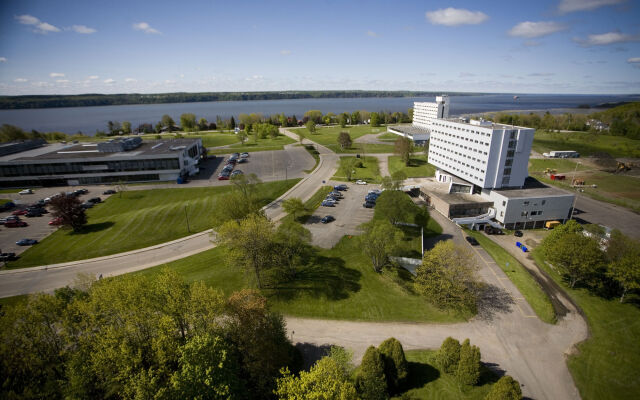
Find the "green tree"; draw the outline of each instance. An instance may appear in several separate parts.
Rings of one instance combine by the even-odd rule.
[[[299,142],[302,146],[303,141],[305,138],[304,132],[301,130],[299,129],[294,131],[295,133],[298,137]]]
[[[384,365],[384,373],[387,380],[387,386],[390,392],[398,393],[408,375],[408,364],[401,343],[396,339],[392,337],[382,342],[379,347],[379,351],[383,355]]]
[[[401,222],[413,223],[415,221],[411,220],[412,215],[412,210],[414,207],[414,203],[408,195],[400,191],[392,190],[386,190],[376,199],[375,216],[377,218],[383,218],[394,224]]]
[[[496,383],[492,385],[490,390],[485,397],[484,400],[522,400],[522,394],[520,384],[509,375],[503,375]]]
[[[246,132],[244,130],[237,132],[237,136],[243,146],[248,139],[248,136]]]
[[[626,294],[630,291],[640,289],[640,245],[628,251],[625,255],[610,263],[608,267],[607,275],[616,282],[620,286],[621,290],[620,302],[623,302]]]
[[[422,265],[416,268],[415,290],[425,296],[436,305],[443,308],[467,309],[475,312],[476,298],[478,285],[475,271],[477,267],[471,253],[464,247],[455,244],[450,240],[437,243],[432,250],[424,253]]]
[[[219,337],[207,335],[192,337],[180,350],[180,357],[178,361],[178,369],[171,378],[172,390],[176,398],[191,399],[225,399],[242,398],[247,395],[244,391],[244,385],[240,377],[242,373],[233,347]]]
[[[462,344],[460,350],[460,359],[456,373],[456,377],[459,383],[465,386],[473,386],[478,382],[480,375],[481,361],[481,354],[478,347],[470,345],[469,339],[466,339]]]
[[[282,223],[278,226],[275,240],[277,249],[275,249],[276,253],[280,258],[280,263],[286,267],[287,274],[291,280],[295,277],[297,272],[296,265],[300,263],[302,257],[309,249],[309,245],[311,241],[311,235],[310,231],[300,224],[293,221],[287,221]]]
[[[396,247],[398,242],[402,239],[402,232],[396,228],[387,220],[374,220],[363,225],[364,232],[361,236],[361,247],[363,251],[371,260],[373,268],[376,272],[380,272],[383,266],[388,262],[388,258]]]
[[[351,113],[351,125],[357,125],[361,123],[362,121],[361,116],[359,111],[355,111]]]
[[[376,112],[372,112],[370,115],[370,125],[373,127],[379,127],[380,125],[380,115]]]
[[[3,124],[0,130],[0,142],[8,142],[18,140],[23,140],[27,139],[27,135],[21,128],[11,125],[7,124]]]
[[[414,109],[413,108],[409,108],[407,112],[408,117],[409,121],[407,122],[412,122],[413,120]]]
[[[440,348],[436,354],[436,362],[441,369],[443,371],[447,373],[452,374],[456,372],[460,358],[460,350],[461,346],[458,340],[451,337],[447,337],[443,342]]]
[[[56,218],[61,218],[61,225],[71,228],[78,233],[87,222],[87,219],[85,210],[82,206],[80,200],[74,196],[68,196],[62,193],[58,196],[53,198],[49,204],[52,210],[52,215]]]
[[[341,149],[350,148],[352,144],[352,140],[348,132],[344,131],[341,131],[337,139],[338,144],[341,146]]]
[[[393,190],[399,190],[404,186],[404,182],[407,178],[407,177],[406,173],[402,170],[398,170],[391,174],[391,176],[393,185]]]
[[[370,346],[366,351],[364,355],[359,369],[356,374],[356,389],[358,393],[363,400],[383,400],[388,398],[386,379],[384,372],[384,362],[381,354],[374,346]]]
[[[400,156],[405,165],[409,166],[412,154],[415,150],[413,143],[409,138],[405,137],[398,137],[395,142],[394,147],[394,153]]]
[[[546,242],[544,246],[544,253],[546,254],[548,261],[561,270],[566,277],[571,288],[575,287],[576,283],[587,280],[596,275],[605,264],[604,254],[599,247],[599,242],[580,233],[568,233],[561,236],[554,242]]]
[[[203,117],[199,119],[198,124],[198,130],[202,131],[207,130],[209,125],[207,119]]]
[[[273,247],[274,226],[266,217],[254,214],[250,214],[242,220],[238,222],[234,221],[227,221],[219,228],[216,241],[228,249],[228,264],[242,267],[254,274],[258,288],[262,288],[262,284],[261,273],[265,270],[272,267],[274,258]]]
[[[124,134],[130,134],[131,132],[131,123],[128,121],[123,121],[122,124],[122,130]]]
[[[195,130],[197,126],[195,114],[191,113],[183,113],[180,117],[180,124],[183,131],[189,132]]]
[[[341,113],[338,117],[338,121],[339,125],[343,128],[345,128],[348,123],[349,117],[349,115],[345,113]]]
[[[303,116],[303,118],[307,118],[308,120],[312,121],[317,124],[318,124],[322,123],[322,119],[323,113],[319,110],[308,110],[310,111],[305,112]]]
[[[304,213],[306,211],[306,207],[303,201],[299,198],[294,197],[292,198],[286,199],[282,201],[282,207],[286,213],[293,215],[294,220],[296,220],[296,214],[300,213]]]
[[[308,131],[312,134],[314,134],[316,131],[316,124],[314,121],[310,120],[305,124],[305,125]]]
[[[341,159],[341,168],[344,173],[347,180],[347,181],[351,181],[352,176],[357,164],[360,161],[353,157],[344,157],[342,158]]]
[[[233,116],[231,116],[229,123],[229,128],[233,130],[234,129],[236,128],[236,122]]]
[[[167,114],[164,114],[161,119],[160,124],[161,122],[162,127],[166,128],[170,131],[172,131],[175,124],[174,120]]]
[[[281,371],[283,376],[278,379],[276,394],[279,399],[293,400],[316,399],[357,400],[358,396],[354,385],[343,375],[339,364],[330,357],[323,357],[311,368],[309,372],[301,371],[299,378],[292,375],[287,368]]]

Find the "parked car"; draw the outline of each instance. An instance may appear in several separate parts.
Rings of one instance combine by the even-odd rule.
[[[339,198],[343,198],[344,196],[339,191],[335,191],[335,190],[331,192],[328,194],[335,196]]]
[[[249,157],[249,153],[248,152],[244,152],[240,154],[240,157],[243,158],[247,158]]]
[[[40,217],[44,214],[43,213],[41,210],[37,209],[32,209],[34,210],[29,210],[25,216],[30,218],[33,217]]]
[[[348,186],[345,184],[342,184],[334,186],[334,190],[340,191],[344,191],[348,189]]]
[[[477,246],[479,244],[477,240],[474,238],[470,236],[466,236],[466,238],[467,242],[473,246]]]
[[[240,157],[240,153],[236,152],[234,153],[232,153],[231,157],[235,158],[239,158]]]
[[[16,216],[10,215],[12,216],[3,217],[5,218],[0,218],[0,224],[4,225],[5,224],[9,221],[18,221],[21,219],[17,216]]]
[[[15,203],[14,203],[10,201],[1,205],[0,206],[0,211],[6,211],[11,209],[15,207]]]
[[[517,230],[514,232],[514,236],[518,237],[522,237],[523,236],[523,232],[519,230]]]
[[[114,194],[117,192],[115,191],[116,190],[110,189],[105,191],[104,190],[103,195],[109,195]]]
[[[25,209],[17,209],[19,210],[14,210],[12,213],[12,215],[16,216],[21,215],[25,215],[29,212]]]
[[[62,224],[63,220],[61,217],[57,217],[57,218],[52,219],[48,224],[53,226],[60,225]]]
[[[4,261],[3,262],[16,260],[18,258],[15,253],[11,252],[9,253],[0,253],[0,261]]]
[[[17,241],[16,244],[20,246],[28,246],[37,244],[38,242],[37,240],[33,239],[24,238]]]
[[[245,158],[241,158],[237,160],[237,163],[246,163],[248,160]]]
[[[32,194],[34,193],[32,189],[25,189],[18,192],[21,195]]]
[[[237,159],[233,159],[231,158],[226,161],[227,166],[228,165],[235,165],[237,163]]]
[[[382,190],[378,189],[373,189],[368,191],[368,194],[373,194],[380,195],[382,192]]]
[[[88,201],[81,203],[81,207],[85,209],[89,209],[93,207],[94,205],[94,203]]]
[[[330,215],[327,215],[321,219],[321,221],[324,225],[325,224],[329,223],[335,220],[335,218],[334,217]]]
[[[321,204],[322,206],[329,207],[334,207],[335,205],[335,201],[331,200],[324,200]]]
[[[5,227],[13,228],[16,227],[25,227],[29,225],[25,222],[20,220],[10,220],[5,222]]]
[[[233,170],[234,169],[234,165],[232,164],[227,164],[223,167],[222,171],[229,171],[229,172]]]
[[[86,189],[78,189],[73,192],[77,195],[80,195],[87,194],[89,191]]]
[[[218,176],[218,180],[229,180],[230,174],[229,172],[223,171]]]
[[[366,208],[374,208],[376,203],[375,202],[367,201],[364,204],[363,202],[363,207]]]
[[[233,171],[230,175],[232,177],[239,176],[237,175],[242,175],[244,174],[243,171],[239,170],[237,170]]]
[[[367,182],[363,180],[357,180],[355,183],[355,184],[360,185],[367,185]]]
[[[87,201],[95,204],[103,202],[102,201],[100,197],[95,197],[90,199]]]
[[[331,199],[337,201],[339,201],[341,197],[333,193],[328,193],[326,197],[327,199]]]

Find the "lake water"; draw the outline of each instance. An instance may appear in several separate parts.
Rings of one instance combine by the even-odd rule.
[[[182,113],[194,113],[198,119],[202,117],[213,122],[219,114],[222,118],[237,117],[241,113],[260,113],[267,115],[283,113],[301,118],[306,111],[316,109],[326,113],[352,112],[356,110],[404,112],[413,105],[413,101],[434,101],[434,97],[405,97],[403,98],[364,98],[273,100],[185,103],[62,108],[10,110],[0,110],[0,124],[11,124],[29,131],[33,129],[44,132],[57,131],[68,133],[82,132],[89,135],[95,134],[96,130],[106,130],[108,121],[130,121],[133,129],[142,123],[156,124],[164,114],[169,114],[177,122]],[[608,95],[521,95],[515,101],[513,95],[497,94],[489,95],[450,96],[450,114],[454,115],[505,110],[546,110],[562,108],[573,108],[583,104],[595,106],[601,103],[640,100],[640,96]]]

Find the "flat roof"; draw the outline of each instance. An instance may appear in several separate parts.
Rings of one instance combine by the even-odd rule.
[[[498,189],[493,191],[507,198],[518,198],[541,197],[575,196],[574,194],[556,187],[549,186],[531,177],[525,178],[525,184],[523,188],[505,189]]]
[[[448,193],[449,187],[449,183],[438,182],[434,180],[429,180],[421,184],[421,190],[442,200],[448,204],[452,205],[459,204],[493,204],[493,201],[483,197],[466,193]],[[453,182],[456,183],[463,183],[461,182]]]
[[[411,125],[397,125],[393,126],[389,126],[388,129],[391,129],[402,133],[411,135],[418,134],[428,134],[430,133],[430,129],[422,127]]]
[[[143,140],[140,146],[134,149],[128,151],[114,152],[98,152],[97,142],[83,142],[72,144],[67,144],[57,143],[46,145],[36,149],[0,157],[0,162],[33,161],[50,160],[71,159],[104,158],[119,158],[175,154],[186,147],[189,147],[198,142],[199,138],[195,139],[175,139],[153,140]]]
[[[448,118],[440,119],[448,122],[452,122],[471,126],[477,128],[505,129],[529,129],[534,130],[534,128],[531,128],[513,125],[491,122],[493,121],[484,121],[485,123],[487,122],[489,123],[485,125],[477,124],[472,124],[470,119],[469,123],[458,117],[453,118]],[[438,120],[433,120],[436,121]]]

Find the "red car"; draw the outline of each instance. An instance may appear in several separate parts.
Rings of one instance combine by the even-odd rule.
[[[13,220],[15,221],[7,221],[5,224],[5,226],[10,228],[17,227],[25,227],[29,225],[26,222],[17,220],[18,221]]]
[[[12,215],[25,215],[29,212],[25,209],[21,210],[14,210],[12,213]]]
[[[62,218],[58,217],[51,220],[48,224],[51,225],[58,225],[62,224]]]

